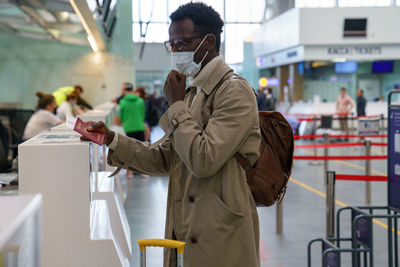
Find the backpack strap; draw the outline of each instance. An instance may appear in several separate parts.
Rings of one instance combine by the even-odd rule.
[[[246,172],[252,168],[252,167],[249,161],[243,156],[238,152],[236,152],[235,155],[234,155],[238,163],[243,167]]]
[[[238,152],[236,152],[235,155],[234,155],[238,163],[243,167],[246,172],[252,168],[253,167],[247,159]],[[238,75],[234,73],[232,72],[234,71],[230,71],[219,81],[214,90],[218,90],[226,80],[231,79],[243,79]],[[257,97],[257,95],[253,88],[253,91],[256,97]],[[213,99],[216,93],[216,91],[213,95]],[[212,109],[211,112],[212,114]]]

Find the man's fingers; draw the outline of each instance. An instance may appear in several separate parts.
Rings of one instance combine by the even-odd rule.
[[[105,126],[103,122],[99,121],[101,122],[89,122],[87,123],[91,126],[88,129],[88,131],[97,131],[101,129]]]
[[[178,80],[181,81],[186,81],[186,76],[184,74],[178,73],[177,74]]]
[[[179,72],[175,70],[171,70],[171,73],[170,71],[169,75],[174,76],[179,75]]]
[[[84,136],[81,136],[80,139],[82,141],[91,141],[91,140]]]

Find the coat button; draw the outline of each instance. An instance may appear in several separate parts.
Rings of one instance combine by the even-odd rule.
[[[193,196],[190,196],[189,199],[190,202],[194,202],[194,200],[195,200]]]
[[[190,239],[193,244],[196,244],[197,243],[197,239],[194,237],[193,237]]]

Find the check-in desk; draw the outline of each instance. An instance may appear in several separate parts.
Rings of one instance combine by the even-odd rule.
[[[80,118],[84,121],[102,121],[109,127],[114,124],[115,120],[116,113],[116,109],[117,105],[114,103],[108,102],[110,103],[104,103],[96,106],[91,110],[79,115]]]
[[[101,171],[99,167],[99,153],[103,148],[93,143],[79,141],[80,134],[76,133],[71,130],[67,131],[54,131],[44,132],[19,145],[19,190],[20,194],[31,193],[41,193],[43,197],[43,250],[42,257],[43,267],[97,266],[129,266],[129,261],[132,255],[129,224],[128,223],[120,194],[116,187],[114,178],[108,178],[110,172]]]
[[[0,196],[0,206],[2,209],[0,219],[0,266],[11,267],[36,267],[41,266],[41,232],[42,228],[41,223],[41,217],[42,197],[38,194],[33,194],[29,195],[14,195]]]
[[[81,119],[86,122],[88,121],[92,121],[96,122],[100,121],[104,122],[107,127],[115,131],[117,127],[114,125],[116,113],[116,104],[111,102],[108,102],[101,104],[94,107],[95,108],[77,116]],[[99,151],[99,171],[110,171],[114,172],[115,168],[108,165],[107,162],[107,157],[108,149],[105,145]],[[117,188],[121,191],[122,200],[125,202],[127,195],[127,181],[126,177],[122,176],[116,176],[115,180]],[[51,130],[58,128],[56,127]]]

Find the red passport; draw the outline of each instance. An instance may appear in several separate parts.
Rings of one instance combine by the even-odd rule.
[[[102,145],[104,144],[104,140],[105,134],[100,132],[89,132],[87,129],[91,126],[85,122],[84,122],[79,118],[77,118],[73,130],[74,130],[79,133],[86,137],[92,141],[100,145]]]

